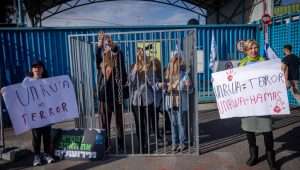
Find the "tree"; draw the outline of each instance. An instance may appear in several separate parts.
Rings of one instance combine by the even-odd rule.
[[[0,27],[3,26],[5,26],[13,23],[13,21],[12,17],[15,13],[15,10],[13,2],[15,1],[7,0],[1,0],[4,2],[1,2],[0,11],[0,25],[1,23]]]

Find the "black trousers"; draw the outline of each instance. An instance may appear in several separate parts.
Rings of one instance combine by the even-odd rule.
[[[264,140],[266,151],[273,151],[274,143],[273,134],[271,130],[270,132],[266,132],[262,133],[264,137]],[[252,147],[256,146],[256,137],[254,132],[250,132],[246,131],[246,134],[249,146]]]
[[[134,116],[136,128],[136,133],[138,138],[139,146],[139,153],[147,153],[148,151],[148,145],[150,145],[148,142],[148,138],[150,135],[150,125],[149,116],[150,114],[154,114],[153,105],[148,105],[150,106],[132,106],[132,109]]]
[[[111,122],[112,114],[114,111],[116,118],[116,122],[118,141],[118,145],[119,149],[124,149],[124,141],[123,124],[122,105],[117,103],[118,102],[112,103],[114,102],[104,102],[100,101],[99,113],[101,117],[101,120],[102,128],[106,130],[106,134],[105,143],[106,149],[110,144],[110,137],[111,137],[110,133],[111,127]]]
[[[32,139],[32,143],[34,151],[34,154],[40,154],[41,142],[42,136],[43,138],[44,148],[44,152],[48,154],[51,154],[51,126],[44,126],[46,127],[36,128],[32,129],[32,134],[33,138]]]
[[[151,125],[150,128],[151,133],[155,134],[158,138],[160,136],[159,129],[159,114],[160,110],[159,108],[155,108],[155,110],[153,109],[154,110],[153,113],[149,114],[150,124]]]

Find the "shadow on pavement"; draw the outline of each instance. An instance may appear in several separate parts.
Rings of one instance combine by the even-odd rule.
[[[101,165],[107,164],[111,162],[116,161],[121,159],[126,158],[125,156],[123,157],[106,157],[102,160],[96,161],[91,161],[85,162],[81,164],[75,165],[67,168],[64,170],[82,170],[92,168],[94,167],[101,168]]]
[[[1,164],[0,167],[1,170],[8,169],[22,169],[30,167],[32,167],[33,159],[33,153],[29,150],[22,150],[18,152],[19,157],[14,161],[10,161],[6,163]]]
[[[234,144],[241,141],[246,140],[246,137],[244,133],[241,129],[241,118],[235,118],[223,119],[215,118],[214,120],[204,121],[198,124],[199,130],[199,152],[204,153],[208,152],[224,147]],[[295,123],[300,122],[299,109],[293,109],[291,115],[279,117],[273,117],[274,124],[273,125],[273,129],[275,130]],[[300,129],[298,129],[298,135],[296,130],[276,139],[276,140],[280,141],[287,142],[286,147],[284,144],[282,149],[287,150],[294,146],[299,152],[300,144],[299,146],[300,134]],[[297,141],[294,140],[294,142],[298,142],[298,145],[294,143],[288,143],[289,139],[295,139],[295,135],[299,136]],[[260,159],[265,160],[265,156]],[[209,114],[217,114],[212,112]],[[201,114],[200,117],[201,120]]]
[[[300,127],[295,127],[297,128],[294,128],[290,131],[279,137],[274,140],[280,142],[284,142],[282,145],[276,152],[279,153],[283,151],[290,151],[293,153],[291,154],[283,157],[278,160],[277,161],[279,166],[281,166],[285,163],[290,161],[296,158],[300,157],[300,143],[299,145],[300,137]]]

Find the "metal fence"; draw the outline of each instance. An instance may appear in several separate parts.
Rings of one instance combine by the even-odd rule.
[[[184,124],[184,128],[186,128],[185,153],[198,154],[198,114],[196,114],[197,97],[196,74],[195,64],[196,62],[196,29],[181,29],[179,30],[151,31],[143,31],[115,33],[109,33],[114,43],[116,43],[124,55],[125,70],[128,76],[129,98],[123,101],[121,106],[122,122],[118,121],[119,117],[115,101],[111,106],[109,100],[118,100],[114,93],[112,98],[108,97],[109,89],[105,89],[105,104],[112,107],[99,114],[99,83],[96,83],[95,79],[101,70],[96,69],[97,34],[77,34],[69,35],[69,49],[71,70],[71,74],[77,94],[80,113],[80,117],[76,122],[76,126],[87,128],[106,128],[110,138],[113,153],[140,154],[138,153],[157,154],[163,154],[174,153],[174,145],[171,145],[172,141],[172,133],[178,132],[170,127],[175,123],[175,110],[168,109],[166,104],[169,97],[162,97],[161,101],[156,101],[158,93],[153,92],[159,83],[165,82],[165,71],[159,72],[161,79],[150,83],[151,78],[149,77],[144,81],[138,78],[135,86],[131,83],[132,67],[137,61],[136,57],[138,49],[143,49],[145,58],[151,58],[150,61],[160,61],[159,67],[164,68],[168,67],[170,57],[180,53],[187,73],[195,88],[188,93],[187,98],[187,110],[177,110],[182,113]],[[153,98],[146,98],[145,105],[134,104],[134,96],[144,85],[152,87],[146,89],[143,93]],[[112,117],[112,127],[109,129],[110,119],[103,123],[103,114],[106,114],[106,118],[114,113]],[[161,89],[160,91],[162,96],[169,95]],[[123,137],[120,138],[118,130],[122,129]],[[111,89],[119,85],[113,81]],[[184,96],[184,91],[177,96],[180,98]],[[170,122],[166,124],[168,118]],[[152,75],[150,71],[147,71]]]
[[[283,50],[283,45],[288,44],[292,45],[293,49],[292,48],[293,53],[297,55],[299,58],[300,54],[300,13],[294,13],[288,15],[280,16],[272,18],[272,25],[269,26],[269,30],[268,34],[269,40],[269,44],[278,56],[279,58],[283,58],[284,57]],[[300,103],[293,97],[292,93],[289,89],[288,92],[289,102],[292,106],[296,107],[300,106]],[[260,44],[264,43],[263,35],[263,31],[261,31],[260,34]],[[263,48],[261,48],[261,53],[263,53]],[[300,83],[298,83],[298,87],[300,87]]]

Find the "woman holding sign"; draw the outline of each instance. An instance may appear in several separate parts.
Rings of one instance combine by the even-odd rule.
[[[36,166],[41,165],[41,158],[42,158],[48,163],[53,163],[54,161],[54,159],[50,156],[51,152],[51,125],[48,125],[48,126],[37,128],[32,129],[32,142],[34,151],[34,155],[33,166]],[[31,77],[33,79],[47,78],[48,76],[47,72],[44,65],[41,61],[37,61],[33,63],[31,67],[31,72],[29,73],[29,77]],[[40,152],[41,144],[41,139],[43,136],[44,150],[45,154],[42,156]]]
[[[266,150],[267,160],[271,170],[276,170],[277,168],[275,160],[275,153],[273,149],[274,143],[273,135],[272,130],[272,121],[270,116],[261,116],[259,117],[254,116],[250,117],[242,118],[241,122],[241,126],[244,131],[246,132],[247,140],[248,140],[250,157],[248,161],[247,160],[247,165],[252,166],[258,163],[258,148],[256,144],[256,138],[255,133],[262,133],[264,137],[265,148]],[[239,66],[245,66],[254,63],[264,61],[264,58],[258,55],[259,47],[256,41],[252,40],[249,40],[245,41],[243,45],[244,45],[243,51],[246,55],[246,57],[241,60],[240,61]]]

